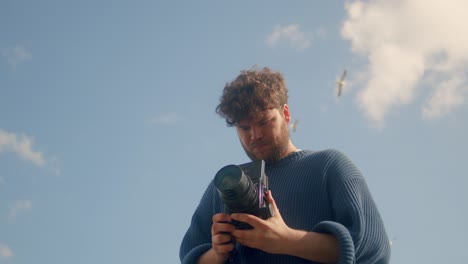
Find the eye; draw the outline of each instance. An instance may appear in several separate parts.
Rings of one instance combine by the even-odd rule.
[[[243,131],[248,131],[250,128],[247,126],[238,126],[239,129]]]
[[[273,121],[273,118],[271,118],[269,119],[263,120],[260,122],[259,123],[260,126],[264,126],[267,125]]]

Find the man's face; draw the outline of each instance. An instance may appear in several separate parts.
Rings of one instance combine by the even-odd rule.
[[[282,158],[288,154],[289,136],[288,124],[290,117],[288,106],[284,105],[283,109],[277,109],[277,108],[265,110],[261,115],[250,120],[243,120],[236,126],[238,135],[242,146],[251,160],[255,160],[276,161]]]

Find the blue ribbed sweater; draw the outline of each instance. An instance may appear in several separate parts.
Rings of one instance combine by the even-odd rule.
[[[338,238],[340,250],[339,263],[344,264],[352,263],[367,264],[375,263],[384,264],[388,263],[390,258],[390,251],[389,240],[385,231],[383,222],[362,175],[353,163],[343,154],[336,150],[311,151],[301,150],[290,155],[273,164],[266,163],[265,172],[268,177],[269,187],[285,222],[291,228],[331,234]],[[224,212],[223,204],[212,181],[207,188],[192,218],[191,224],[182,241],[179,254],[182,263],[196,263],[198,258],[211,247],[211,234],[212,216],[217,213]],[[292,256],[271,254],[258,250],[238,245],[235,263],[277,264],[314,263],[309,261]]]

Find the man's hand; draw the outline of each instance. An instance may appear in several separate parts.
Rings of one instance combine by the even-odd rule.
[[[284,243],[294,235],[293,230],[286,225],[282,218],[270,191],[266,192],[266,198],[270,205],[273,212],[273,216],[266,220],[264,220],[253,215],[245,214],[231,214],[232,219],[250,224],[254,228],[249,230],[236,230],[232,232],[232,234],[236,241],[245,246],[259,249],[272,254],[284,254]]]
[[[232,238],[231,234],[235,229],[235,227],[228,223],[231,221],[231,217],[228,214],[221,213],[217,214],[212,217],[213,222],[211,230],[212,238],[212,248],[199,257],[198,264],[206,263],[209,264],[220,263],[224,263],[228,260],[230,252],[234,249],[234,245],[232,242]]]
[[[232,242],[232,238],[231,234],[235,229],[235,227],[228,223],[231,221],[231,217],[226,214],[220,213],[213,216],[213,222],[211,230],[212,238],[212,248],[203,254],[198,261],[198,263],[211,263],[209,264],[218,263],[224,263],[228,260],[230,252],[234,249],[234,245]]]
[[[295,256],[309,260],[324,263],[336,263],[338,259],[339,253],[338,241],[335,237],[331,235],[292,229],[286,225],[269,190],[268,190],[266,198],[270,205],[274,215],[268,219],[264,220],[253,215],[245,214],[232,214],[231,218],[235,220],[244,222],[249,224],[254,228],[250,230],[235,230],[231,233],[235,240],[241,244],[249,247],[259,249],[268,253],[275,254],[283,254]]]

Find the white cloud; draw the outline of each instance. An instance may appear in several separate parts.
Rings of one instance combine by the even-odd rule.
[[[311,45],[311,41],[308,38],[305,33],[301,31],[299,24],[291,24],[283,26],[280,25],[276,26],[271,34],[267,36],[266,41],[267,44],[272,47],[276,47],[282,43],[285,43],[295,49],[302,50],[307,48]]]
[[[32,204],[31,201],[27,200],[18,200],[12,205],[10,207],[7,217],[10,220],[15,220],[18,215],[19,214],[27,211],[31,209],[32,208]]]
[[[147,121],[151,124],[166,125],[170,125],[175,124],[182,120],[181,116],[176,113],[166,113],[152,118]]]
[[[367,57],[368,63],[364,74],[365,78],[363,88],[358,93],[358,102],[371,121],[378,124],[383,124],[385,117],[392,109],[402,105],[413,103],[416,96],[423,93],[417,93],[419,85],[424,78],[432,81],[428,87],[435,87],[434,94],[427,105],[423,107],[423,117],[428,118],[440,117],[449,113],[464,102],[462,87],[467,86],[466,79],[457,77],[459,71],[467,68],[468,62],[468,23],[464,23],[465,12],[468,8],[468,1],[462,0],[402,0],[398,1],[384,0],[369,1],[351,1],[346,6],[348,16],[342,27],[342,36],[351,41],[352,51],[356,53]],[[455,81],[458,88],[445,88]]]
[[[0,260],[3,259],[9,259],[13,257],[13,251],[7,245],[0,243]]]
[[[423,117],[426,119],[431,119],[438,118],[448,113],[452,108],[457,106],[463,104],[465,100],[465,95],[467,91],[467,87],[461,85],[466,84],[466,80],[462,79],[458,77],[454,77],[453,79],[443,82],[434,91],[430,98],[427,100],[426,104],[422,110]]]
[[[0,154],[5,151],[9,152],[11,151],[15,153],[22,158],[26,160],[30,161],[39,166],[44,166],[46,162],[41,152],[35,151],[32,148],[33,143],[33,139],[25,135],[17,135],[13,133],[7,132],[1,129],[0,130]]]
[[[32,54],[22,47],[20,46],[15,46],[15,47],[3,50],[2,54],[13,67],[15,67],[22,62],[28,60],[32,58]]]

